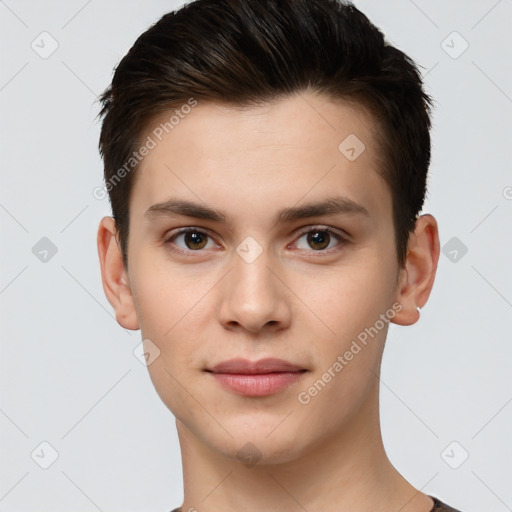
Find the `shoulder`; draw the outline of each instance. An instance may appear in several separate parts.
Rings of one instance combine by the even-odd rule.
[[[431,495],[429,495],[432,499],[434,502],[434,506],[431,511],[432,512],[463,512],[446,504],[439,499]],[[177,509],[176,512],[180,512]],[[176,511],[171,511],[174,512]]]
[[[429,512],[462,512],[458,510],[451,507],[443,502],[439,499],[433,496],[429,495],[432,499],[434,502],[434,506],[432,510]],[[169,512],[181,512],[180,508],[178,507]]]

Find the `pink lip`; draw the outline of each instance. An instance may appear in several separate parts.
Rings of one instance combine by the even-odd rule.
[[[273,394],[284,389],[297,381],[307,370],[301,367],[280,359],[270,358],[264,359],[254,362],[244,359],[239,358],[226,361],[216,365],[211,369],[206,370],[223,386],[239,394],[250,396],[263,396]]]

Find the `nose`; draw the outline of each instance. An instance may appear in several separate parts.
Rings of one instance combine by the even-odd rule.
[[[255,261],[249,262],[245,260],[237,254],[234,257],[234,266],[223,281],[220,314],[220,320],[225,329],[245,329],[253,334],[262,330],[275,331],[287,328],[291,323],[290,292],[286,286],[286,279],[276,263],[271,261],[267,250],[263,252]]]

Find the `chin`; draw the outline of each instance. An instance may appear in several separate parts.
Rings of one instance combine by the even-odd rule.
[[[212,450],[218,453],[227,459],[233,462],[238,462],[248,468],[259,467],[270,465],[284,464],[295,460],[300,457],[306,447],[301,445],[301,439],[284,429],[278,434],[279,427],[269,435],[272,429],[265,429],[260,432],[254,429],[248,429],[246,435],[239,430],[237,434],[230,430],[234,434],[234,438],[224,439],[219,443],[218,439],[211,439],[205,440]]]

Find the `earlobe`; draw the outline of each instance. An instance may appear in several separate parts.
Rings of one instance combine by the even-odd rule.
[[[126,329],[135,330],[139,329],[139,325],[137,317],[132,294],[123,261],[121,252],[116,238],[117,232],[114,219],[111,217],[104,217],[100,222],[97,237],[97,245],[100,264],[103,288],[106,296],[109,302],[115,311],[117,322]]]
[[[440,251],[440,245],[437,221],[431,214],[424,214],[417,219],[414,232],[410,236],[407,257],[405,268],[401,270],[397,292],[396,301],[401,304],[402,308],[391,321],[399,325],[411,325],[418,321],[420,313],[418,308],[422,308],[427,301],[433,287]]]

